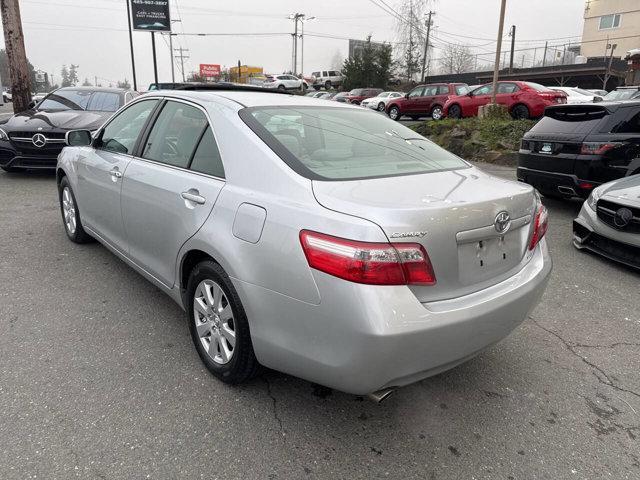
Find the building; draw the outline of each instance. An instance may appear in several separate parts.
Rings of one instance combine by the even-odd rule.
[[[629,50],[640,48],[640,0],[586,0],[581,50],[580,54],[589,58],[609,56],[611,52],[610,46],[616,45],[612,56],[624,58]]]

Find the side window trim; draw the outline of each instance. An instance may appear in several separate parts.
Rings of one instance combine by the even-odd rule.
[[[147,141],[152,130],[156,122],[158,117],[162,111],[167,102],[167,98],[162,98],[158,103],[155,108],[150,115],[147,123],[146,123],[139,136],[133,150],[133,156],[137,158],[142,158],[142,153],[143,147]]]

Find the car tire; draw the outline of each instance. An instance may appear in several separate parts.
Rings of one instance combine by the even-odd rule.
[[[325,91],[326,90],[330,90],[332,86],[331,81],[327,80],[324,84]]]
[[[530,117],[530,112],[527,106],[523,104],[518,104],[513,107],[511,113],[513,118],[519,120],[529,119]]]
[[[377,110],[381,112],[384,112],[385,108],[385,106],[384,102],[380,102],[377,107]]]
[[[286,87],[283,85],[279,85],[277,88],[279,89],[277,90],[284,91],[286,90]]]
[[[198,354],[208,370],[221,381],[230,384],[237,384],[245,382],[255,376],[260,368],[253,349],[248,321],[240,299],[229,277],[219,264],[210,259],[197,264],[191,272],[187,286],[187,307],[191,335]]]
[[[58,187],[60,208],[66,234],[72,242],[80,244],[91,242],[93,238],[87,234],[83,227],[75,196],[66,176],[64,176],[61,181]]]
[[[398,107],[394,105],[390,109],[389,107],[388,114],[389,116],[392,120],[399,121],[402,116],[402,115]]]
[[[443,115],[443,110],[441,106],[437,105],[432,108],[431,113],[430,115],[433,120],[437,121],[442,119]]]
[[[448,112],[448,116],[449,118],[458,119],[462,117],[461,107],[456,104],[454,104],[449,107]]]

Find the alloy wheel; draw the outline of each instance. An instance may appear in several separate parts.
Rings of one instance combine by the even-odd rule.
[[[208,355],[214,362],[222,365],[228,363],[232,358],[235,350],[236,340],[236,332],[232,309],[227,297],[219,284],[212,280],[206,279],[199,283],[194,293],[194,300],[193,305],[196,330],[201,343]]]
[[[65,227],[69,235],[73,236],[75,234],[77,226],[76,208],[71,191],[69,187],[64,187],[62,194],[62,205]]]
[[[440,107],[434,107],[434,108],[432,111],[432,115],[431,115],[433,120],[440,120],[442,117],[442,108]]]
[[[392,107],[389,111],[389,117],[393,120],[397,120],[399,117],[399,110],[396,108],[398,107]]]
[[[385,104],[382,102],[380,102],[378,106],[377,110],[383,112],[385,108]]]

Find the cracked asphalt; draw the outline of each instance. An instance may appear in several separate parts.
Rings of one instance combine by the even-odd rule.
[[[165,296],[98,244],[74,245],[66,239],[58,211],[54,177],[35,174],[0,174],[0,477],[4,479],[121,479],[125,478],[286,479],[636,479],[640,478],[640,317],[639,274],[571,247],[571,224],[580,204],[546,201],[552,215],[548,237],[555,264],[550,285],[540,305],[512,336],[456,369],[404,388],[380,406],[351,395],[330,391],[278,372],[268,372],[246,385],[232,388],[213,379],[201,364],[191,344],[185,314]],[[513,168],[487,167],[498,175],[514,178]]]

